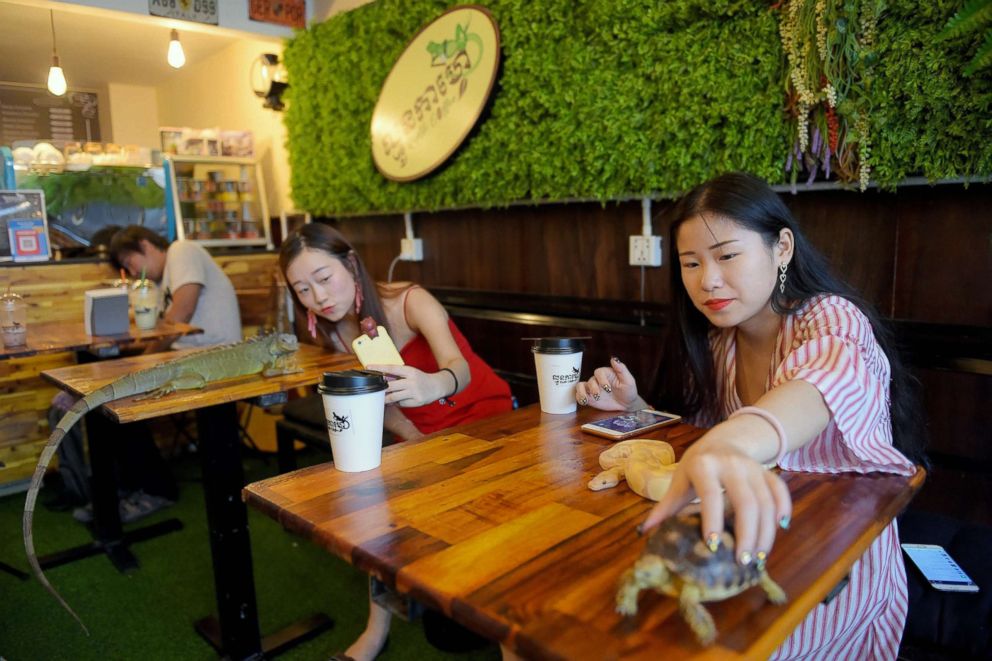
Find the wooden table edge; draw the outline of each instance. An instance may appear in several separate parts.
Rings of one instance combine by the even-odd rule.
[[[854,563],[861,559],[870,546],[885,528],[889,526],[906,507],[922,486],[926,476],[926,470],[921,466],[917,466],[916,472],[909,477],[908,484],[911,489],[892,501],[884,511],[881,518],[884,522],[877,521],[865,529],[855,542],[830,567],[808,590],[790,601],[782,614],[768,630],[740,658],[768,658],[792,633],[810,613],[850,571]]]

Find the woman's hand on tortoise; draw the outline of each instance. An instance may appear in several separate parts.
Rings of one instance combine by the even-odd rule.
[[[724,526],[725,507],[723,493],[726,492],[727,503],[734,514],[734,530],[736,541],[736,554],[740,564],[748,564],[755,560],[762,563],[772,548],[778,527],[791,518],[791,496],[783,480],[739,449],[707,434],[685,452],[673,477],[670,489],[649,514],[640,529],[644,532],[651,530],[666,518],[678,512],[697,495],[701,501],[702,537],[712,550],[719,542]]]

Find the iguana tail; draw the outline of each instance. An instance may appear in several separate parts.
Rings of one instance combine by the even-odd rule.
[[[49,464],[64,437],[76,422],[88,412],[108,402],[153,389],[159,384],[146,384],[138,385],[133,375],[128,375],[107,385],[77,401],[58,423],[41,454],[27,493],[23,518],[23,538],[28,561],[36,578],[76,620],[89,636],[88,630],[80,618],[49,582],[43,572],[37,557],[33,541],[33,515],[42,480]]]

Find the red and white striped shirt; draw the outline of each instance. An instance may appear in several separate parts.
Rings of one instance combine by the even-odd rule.
[[[785,455],[779,465],[785,470],[829,473],[852,472],[864,473],[883,472],[910,475],[915,469],[912,463],[893,447],[889,403],[890,365],[874,336],[869,321],[853,303],[839,296],[817,296],[792,314],[784,316],[779,332],[776,351],[769,371],[766,390],[797,378],[810,383],[820,391],[832,415],[826,428],[807,445]],[[851,569],[849,585],[827,605],[818,604],[794,632],[773,655],[773,659],[895,659],[905,624],[907,608],[906,570],[899,549],[896,522],[887,527]],[[736,391],[736,333],[734,328],[717,331],[712,338],[715,367],[725,377],[717,385],[725,417],[743,405]]]

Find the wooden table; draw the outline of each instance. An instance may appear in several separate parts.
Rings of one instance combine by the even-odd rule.
[[[298,373],[268,378],[256,374],[209,383],[202,390],[182,391],[160,398],[136,401],[134,397],[120,399],[102,406],[102,410],[115,421],[121,423],[145,420],[182,411],[196,410],[201,463],[219,618],[208,617],[197,622],[196,629],[224,655],[236,659],[255,658],[261,654],[273,654],[297,642],[301,636],[312,635],[315,626],[322,630],[332,624],[326,616],[313,618],[301,626],[295,625],[261,639],[254,589],[246,507],[240,497],[244,476],[241,459],[236,402],[284,393],[293,388],[317,383],[325,371],[335,371],[359,367],[353,355],[329,353],[311,345],[302,345],[297,355]],[[76,394],[88,393],[128,373],[161,363],[162,354],[141,356],[50,370],[41,374],[58,386]],[[177,357],[191,351],[174,352]]]
[[[68,351],[86,351],[101,357],[110,357],[118,355],[122,346],[134,344],[144,344],[150,341],[172,337],[177,338],[184,335],[202,333],[202,329],[183,323],[173,323],[160,319],[154,329],[140,330],[132,323],[125,334],[103,336],[87,334],[82,321],[70,322],[38,322],[29,324],[27,330],[27,342],[25,346],[8,348],[0,344],[0,359],[19,358],[45,353]]]
[[[138,568],[138,562],[129,548],[130,543],[149,539],[180,529],[183,524],[174,518],[130,531],[126,536],[123,531],[118,506],[118,484],[113,451],[106,439],[107,424],[98,416],[87,415],[86,419],[91,477],[90,493],[94,514],[92,542],[52,553],[39,558],[39,563],[45,569],[69,563],[99,554],[105,554],[119,571],[125,572]],[[132,322],[127,333],[108,336],[87,335],[83,321],[65,322],[41,322],[29,324],[26,346],[7,348],[0,345],[0,360],[27,357],[39,354],[71,351],[76,353],[78,363],[89,363],[94,360],[119,355],[121,348],[127,346],[140,346],[152,341],[202,333],[202,329],[183,323],[171,323],[161,318],[153,329],[140,330]]]
[[[579,424],[611,415],[587,409],[570,415],[543,415],[535,405],[409,443],[384,448],[381,468],[361,473],[342,473],[326,463],[252,484],[243,490],[245,500],[287,527],[397,589],[529,659],[559,659],[766,658],[841,580],[874,539],[905,506],[922,483],[922,471],[912,477],[783,473],[795,503],[791,530],[779,534],[767,567],[790,598],[784,606],[772,606],[758,587],[725,602],[709,605],[720,636],[710,649],[701,649],[678,613],[676,599],[642,592],[638,616],[626,620],[614,611],[614,598],[621,573],[635,561],[646,543],[634,533],[653,503],[634,494],[624,483],[613,489],[593,493],[585,485],[599,471],[598,456],[611,442],[579,431]],[[646,438],[667,439],[679,455],[703,431],[684,424],[647,433]]]

